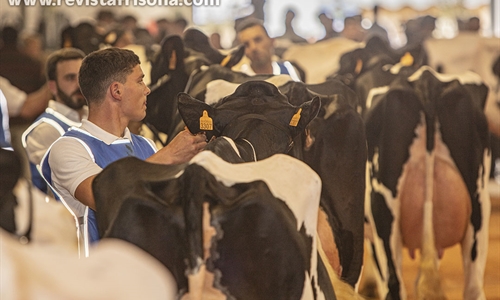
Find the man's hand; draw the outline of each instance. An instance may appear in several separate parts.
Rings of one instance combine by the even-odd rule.
[[[179,164],[187,162],[197,154],[203,150],[207,144],[206,139],[205,133],[200,133],[193,135],[189,130],[185,129],[176,136],[174,138],[168,145],[161,149],[154,155],[147,159],[147,161],[155,163],[168,164]]]

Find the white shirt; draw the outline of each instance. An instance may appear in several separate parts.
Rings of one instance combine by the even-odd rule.
[[[75,213],[78,216],[83,216],[86,207],[74,197],[75,193],[77,187],[86,179],[103,171],[94,161],[85,147],[79,140],[69,137],[60,137],[50,148],[49,162],[51,169],[51,173],[53,185],[60,195]],[[108,145],[117,140],[123,139],[127,139],[131,140],[131,134],[128,128],[125,129],[124,137],[118,137],[104,130],[91,122],[87,120],[82,120],[82,124],[80,128],[88,132]],[[156,149],[153,142],[149,143]]]
[[[27,94],[23,91],[12,85],[9,80],[5,78],[0,76],[0,89],[4,94],[7,101],[7,105],[9,116],[13,117],[19,115],[24,104],[27,98]]]
[[[63,133],[59,132],[55,127],[45,122],[38,123],[35,123],[24,132],[29,133],[27,137],[25,147],[29,160],[36,165],[40,163],[47,150],[53,142],[57,140]],[[81,122],[79,112],[61,103],[51,100],[50,100],[47,107],[57,113],[59,118],[64,120],[64,121],[72,126],[80,126]],[[88,112],[86,105],[83,109],[83,118],[86,119]]]

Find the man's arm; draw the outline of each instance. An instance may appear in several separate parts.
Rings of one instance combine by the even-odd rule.
[[[88,206],[95,211],[96,211],[95,199],[94,198],[92,188],[92,183],[94,179],[97,175],[94,175],[89,177],[83,181],[79,184],[75,191],[75,198],[77,199],[83,204]]]
[[[204,149],[207,143],[206,140],[206,136],[203,132],[196,135],[191,134],[186,128],[178,134],[168,145],[161,149],[146,160],[146,161],[154,163],[165,164],[179,164],[187,162],[193,157]]]
[[[34,92],[28,94],[19,114],[19,117],[26,119],[34,119],[44,111],[47,106],[49,101],[52,97],[52,94],[49,89],[47,83],[38,90]]]
[[[0,77],[0,88],[3,92],[7,101],[8,111],[10,117],[21,117],[27,119],[33,119],[42,113],[48,105],[48,102],[52,96],[47,84],[46,84],[36,91],[28,94],[14,86],[4,77]]]

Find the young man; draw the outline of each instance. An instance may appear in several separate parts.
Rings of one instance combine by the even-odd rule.
[[[64,48],[54,52],[48,57],[46,65],[48,86],[54,98],[48,102],[48,107],[22,135],[22,142],[28,157],[33,185],[47,194],[47,186],[36,167],[41,161],[50,145],[68,130],[72,126],[80,126],[81,118],[86,118],[88,113],[85,99],[81,93],[78,82],[78,73],[83,59],[85,55],[81,50],[73,48]]]
[[[91,53],[84,58],[79,74],[80,89],[87,100],[89,108],[88,120],[82,120],[82,125],[67,132],[51,146],[42,163],[43,174],[50,174],[52,185],[60,196],[74,212],[77,217],[88,216],[88,231],[91,241],[99,240],[94,212],[96,207],[92,191],[92,183],[96,175],[110,163],[127,156],[134,156],[150,162],[164,164],[178,164],[187,162],[195,155],[204,149],[207,137],[203,134],[193,135],[187,130],[181,132],[165,147],[158,151],[152,141],[130,133],[127,127],[130,121],[141,121],[146,115],[146,97],[150,92],[143,80],[144,75],[141,68],[139,59],[132,51],[118,48],[108,48]]]
[[[250,59],[250,65],[246,64],[242,64],[240,71],[249,75],[262,74],[272,74],[276,75],[283,74],[287,74],[291,76],[293,80],[300,81],[301,79],[297,71],[289,61],[281,62],[275,59],[274,52],[274,40],[270,38],[265,28],[260,20],[254,19],[248,19],[241,22],[237,28],[237,38],[239,42],[245,46],[245,55]]]

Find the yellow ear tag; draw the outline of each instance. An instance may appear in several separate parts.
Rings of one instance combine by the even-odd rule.
[[[414,60],[412,56],[409,52],[407,52],[401,57],[400,61],[401,65],[405,66],[409,66],[413,65]]]
[[[200,130],[213,130],[213,123],[212,118],[209,117],[207,111],[205,110],[204,109],[202,117],[200,117]]]
[[[231,54],[227,55],[221,62],[220,65],[223,67],[225,67],[230,60],[231,58]]]
[[[297,126],[300,119],[301,115],[302,108],[299,108],[299,109],[293,116],[289,124],[291,126],[295,127]]]
[[[357,60],[354,72],[356,73],[354,74],[359,74],[361,72],[363,65],[363,61],[361,59],[357,59]]]

